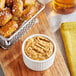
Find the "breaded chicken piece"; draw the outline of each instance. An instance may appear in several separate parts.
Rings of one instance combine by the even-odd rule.
[[[12,11],[13,15],[17,17],[21,17],[23,10],[23,1],[21,0],[14,0],[13,5]]]
[[[4,26],[0,28],[0,35],[5,36],[3,37],[7,37],[11,35],[18,27],[18,24],[14,21],[12,20],[10,21]]]
[[[6,24],[12,17],[11,10],[8,8],[4,8],[0,13],[0,26],[2,26]]]
[[[4,8],[5,4],[5,0],[0,0],[0,10],[2,10]]]

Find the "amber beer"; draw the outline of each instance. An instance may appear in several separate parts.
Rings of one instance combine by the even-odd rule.
[[[67,14],[73,12],[76,8],[76,0],[53,0],[53,8],[59,13],[63,14]]]

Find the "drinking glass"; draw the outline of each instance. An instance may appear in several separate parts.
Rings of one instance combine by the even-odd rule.
[[[76,8],[76,0],[53,0],[53,8],[59,13],[63,14],[67,14],[73,12]]]

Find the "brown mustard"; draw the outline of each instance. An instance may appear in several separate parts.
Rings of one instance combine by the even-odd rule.
[[[54,47],[52,42],[48,39],[44,37],[40,36],[35,36],[37,37],[30,38],[30,39],[26,41],[24,49],[26,55],[30,58],[34,60],[40,60],[38,61],[43,60],[44,60],[48,58],[52,55],[54,51]]]

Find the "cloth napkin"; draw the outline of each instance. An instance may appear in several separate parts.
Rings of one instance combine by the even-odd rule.
[[[46,16],[48,16],[48,21],[51,27],[53,33],[54,32],[55,32],[60,28],[61,24],[61,23],[65,22],[76,21],[76,11],[72,12],[74,13],[67,14],[65,15],[56,13],[54,10],[52,10],[48,13],[50,14]]]
[[[71,73],[72,76],[76,76],[76,22],[64,22],[66,23],[62,23],[61,26],[61,32],[63,40],[65,47],[68,61]]]
[[[43,4],[47,4],[49,2],[53,0],[37,0]]]

